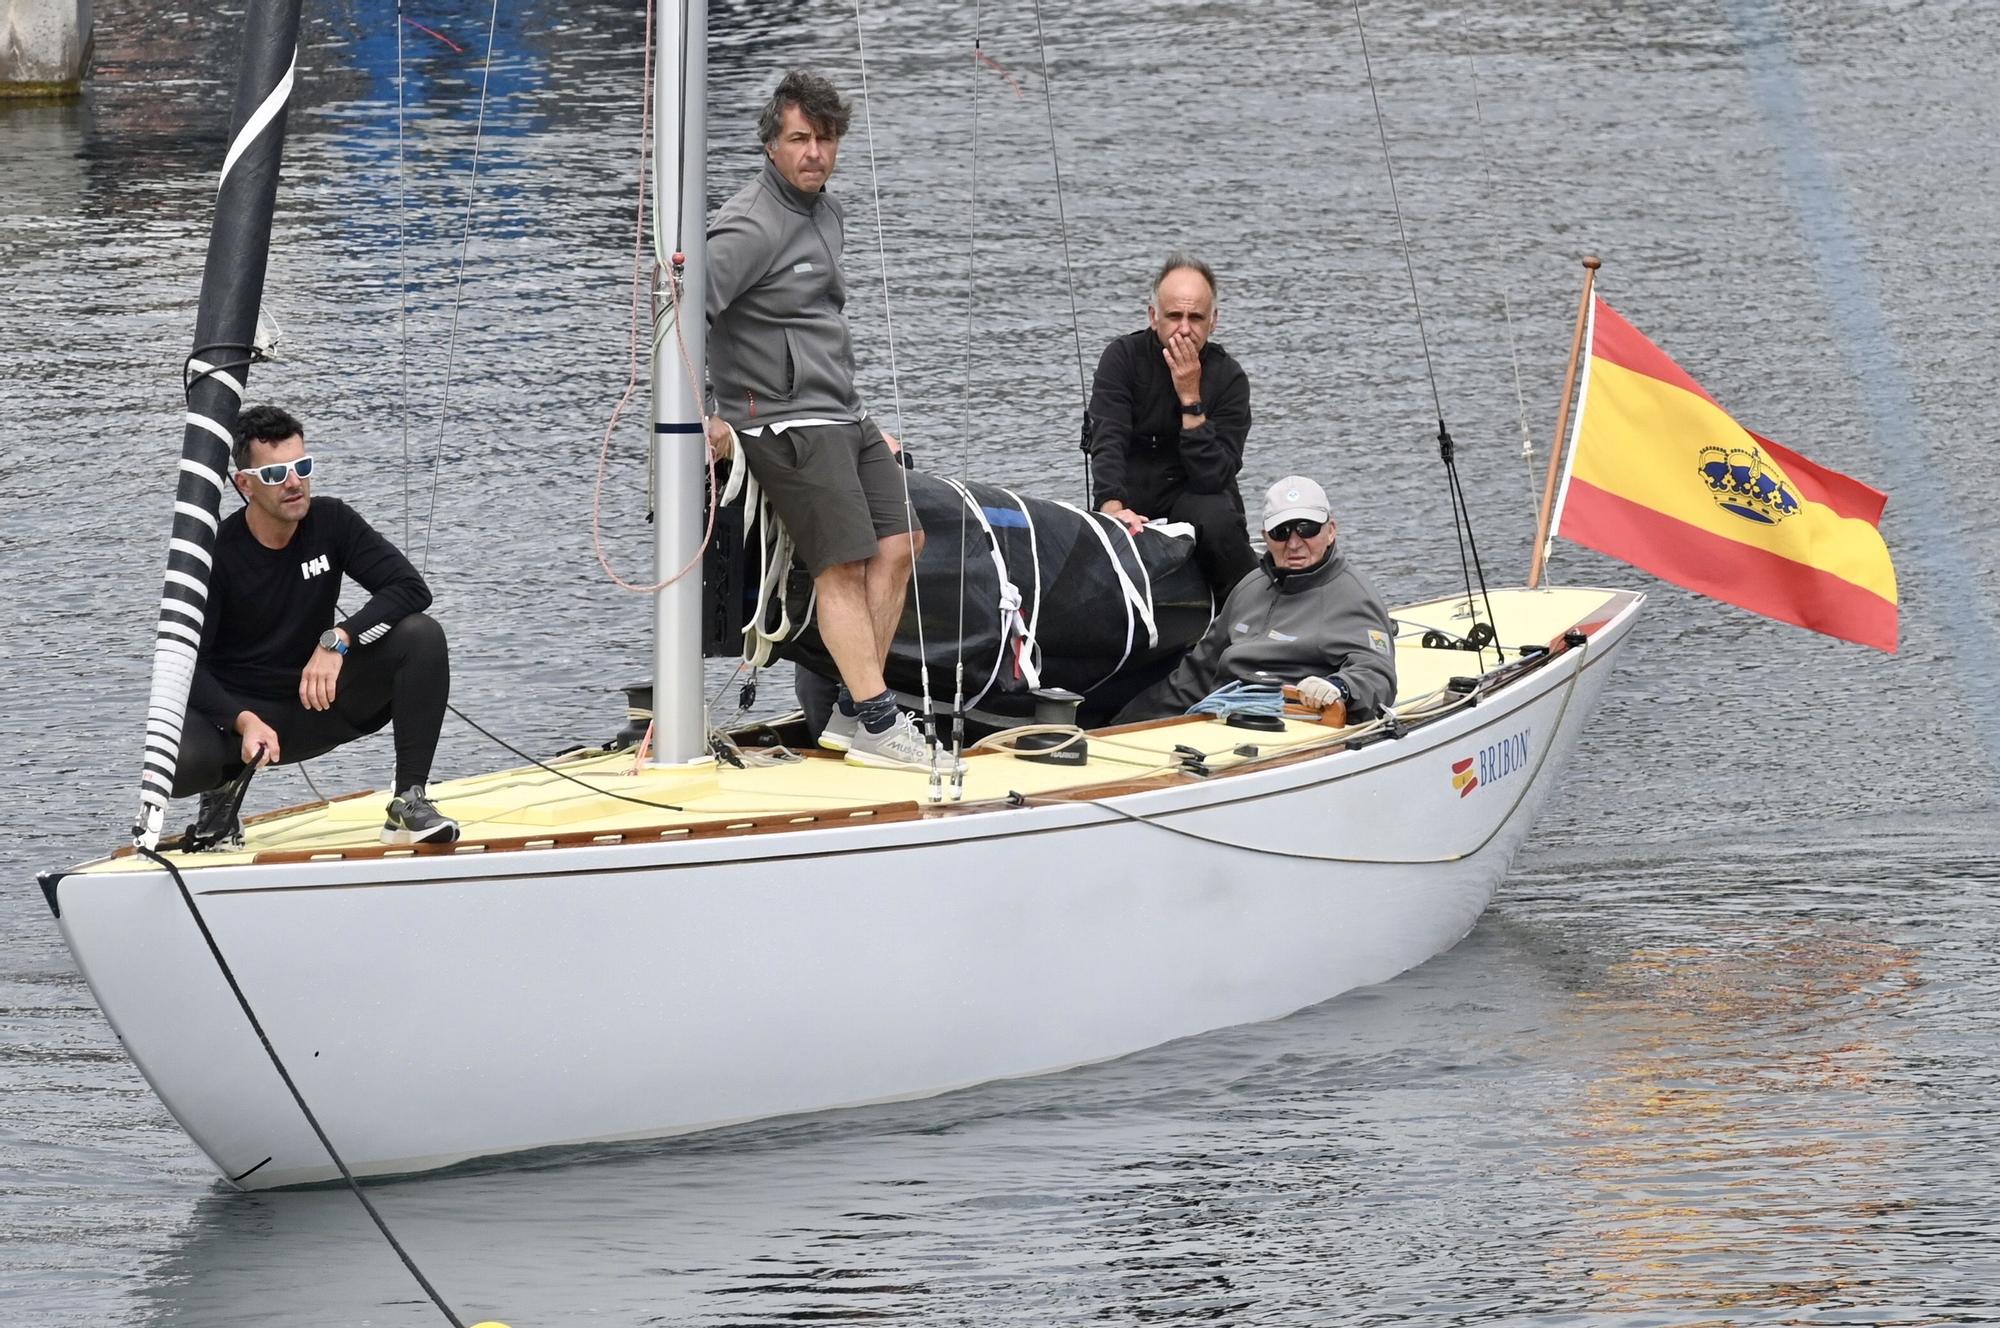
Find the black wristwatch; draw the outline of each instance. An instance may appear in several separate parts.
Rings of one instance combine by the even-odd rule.
[[[348,644],[340,638],[337,629],[329,628],[318,638],[318,646],[323,649],[330,650],[345,657],[349,650]]]
[[[1184,416],[1205,416],[1207,412],[1204,403],[1198,401],[1192,406],[1184,404],[1179,405],[1180,413]]]

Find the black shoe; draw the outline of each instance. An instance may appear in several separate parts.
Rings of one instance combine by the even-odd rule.
[[[234,782],[224,787],[201,794],[196,820],[183,837],[185,851],[237,851],[244,847],[245,841],[240,812],[243,790]]]
[[[380,836],[383,843],[395,845],[422,843],[451,843],[459,838],[459,827],[456,821],[441,814],[426,795],[424,785],[411,785],[388,803],[386,820]]]

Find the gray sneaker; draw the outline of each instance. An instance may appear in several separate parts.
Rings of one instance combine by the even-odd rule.
[[[384,844],[401,845],[421,843],[451,843],[459,838],[459,827],[456,821],[443,815],[427,797],[423,785],[413,785],[388,802],[386,819],[380,838]]]
[[[851,748],[856,731],[860,727],[858,715],[844,715],[836,705],[817,740],[818,746],[827,750],[844,753]]]
[[[922,734],[909,714],[900,711],[890,727],[879,733],[870,732],[865,725],[856,724],[844,759],[849,764],[871,768],[929,770],[931,765],[929,751]]]

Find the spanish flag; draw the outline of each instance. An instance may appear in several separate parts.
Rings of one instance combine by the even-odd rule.
[[[1816,464],[1736,423],[1692,378],[1604,302],[1596,298],[1569,462],[1555,524],[1556,533],[1701,594],[1835,637],[1895,652],[1898,629],[1897,589],[1892,561],[1877,527],[1886,501],[1884,493]]]

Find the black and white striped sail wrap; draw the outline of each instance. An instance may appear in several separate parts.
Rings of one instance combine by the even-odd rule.
[[[156,637],[153,674],[146,719],[140,817],[134,836],[149,846],[157,844],[176,770],[191,681],[204,622],[213,551],[228,474],[231,432],[243,398],[263,289],[287,112],[295,75],[299,24],[299,0],[253,0],[248,9],[243,52],[228,150],[223,164],[202,284],[193,353],[188,363],[187,414]]]

